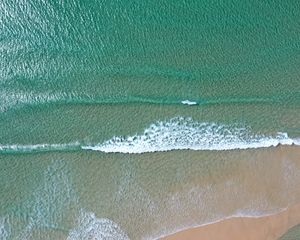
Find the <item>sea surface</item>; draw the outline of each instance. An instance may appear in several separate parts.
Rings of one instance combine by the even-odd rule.
[[[0,4],[0,239],[134,239],[154,239],[193,226],[203,225],[233,216],[260,216],[275,213],[300,200],[300,158],[298,149],[300,144],[300,1],[285,1],[183,0],[179,1],[79,0],[60,1],[40,0],[2,0]]]
[[[300,225],[296,226],[290,229],[285,235],[280,238],[280,240],[293,240],[299,238],[300,234],[300,226],[298,226]]]

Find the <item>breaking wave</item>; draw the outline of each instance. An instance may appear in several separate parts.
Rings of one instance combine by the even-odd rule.
[[[188,149],[195,150],[226,150],[241,149],[256,148],[276,146],[280,144],[285,145],[300,144],[299,139],[293,139],[289,138],[287,133],[278,133],[274,136],[266,136],[262,134],[256,134],[251,132],[251,128],[217,124],[204,122],[204,123],[197,122],[190,118],[177,117],[167,121],[159,121],[151,125],[141,134],[125,137],[115,137],[101,144],[93,146],[84,146],[81,148],[111,153],[115,152],[122,153],[140,153]]]
[[[252,132],[250,127],[243,127],[235,125],[229,125],[206,122],[199,122],[195,121],[191,118],[177,117],[166,121],[157,121],[145,129],[143,133],[125,137],[124,136],[114,137],[102,143],[96,144],[85,144],[78,142],[63,144],[47,144],[25,145],[0,145],[0,153],[22,153],[64,151],[93,150],[109,153],[138,153],[157,152],[175,150],[227,150],[242,149],[270,147],[280,145],[300,145],[300,139],[290,138],[287,133],[283,133],[279,132],[271,136]]]

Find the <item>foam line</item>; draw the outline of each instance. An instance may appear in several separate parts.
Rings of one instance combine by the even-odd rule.
[[[158,152],[176,150],[227,150],[271,147],[280,145],[300,145],[300,138],[290,138],[287,133],[279,132],[271,136],[252,132],[250,127],[245,126],[229,125],[195,121],[191,118],[176,117],[166,121],[157,121],[145,129],[143,133],[125,137],[121,136],[114,137],[101,143],[93,145],[80,144],[79,142],[64,144],[47,144],[25,145],[0,145],[0,153],[26,153],[52,151],[66,151],[93,150],[108,153],[137,153]]]
[[[299,139],[295,139],[289,138],[288,134],[279,132],[274,136],[266,136],[262,134],[256,134],[251,132],[251,128],[226,125],[222,125],[214,123],[202,123],[194,121],[190,118],[177,117],[167,121],[159,121],[149,126],[143,133],[125,137],[115,137],[100,144],[93,146],[84,146],[81,148],[86,149],[100,151],[108,153],[141,153],[188,149],[195,150],[224,150],[243,149],[269,147],[276,146],[280,144],[285,145],[299,145]]]
[[[25,145],[16,145],[18,144],[10,145],[0,145],[0,153],[25,153],[38,152],[57,151],[69,151],[78,149],[82,149],[80,147],[80,143],[78,142],[74,142],[76,143],[64,144],[45,144]]]

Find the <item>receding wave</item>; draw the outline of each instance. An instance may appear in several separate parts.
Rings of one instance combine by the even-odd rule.
[[[122,240],[129,240],[129,238],[120,228],[117,224],[110,220],[105,218],[97,218],[94,213],[86,212],[82,212],[78,226],[75,229],[71,230],[67,239],[68,240],[96,239],[95,240],[99,239]]]
[[[126,137],[115,137],[100,144],[93,146],[84,146],[81,148],[111,153],[115,152],[122,153],[140,153],[188,149],[195,150],[226,150],[241,149],[256,148],[276,146],[280,144],[285,145],[300,144],[300,140],[289,138],[287,133],[278,133],[273,136],[268,136],[261,134],[253,133],[249,127],[244,127],[225,125],[213,123],[202,122],[197,122],[190,118],[177,117],[167,121],[159,121],[149,126],[142,134],[138,134]]]

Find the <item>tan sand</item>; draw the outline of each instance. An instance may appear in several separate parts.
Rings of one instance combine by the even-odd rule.
[[[222,184],[220,188],[215,188],[213,192],[219,192],[222,197],[216,198],[218,201],[212,202],[214,208],[221,212],[226,212],[226,208],[231,210],[226,213],[234,213],[234,209],[242,209],[243,203],[261,196],[260,200],[265,200],[268,206],[277,206],[283,208],[289,205],[292,206],[287,210],[277,214],[269,216],[257,218],[233,218],[195,228],[191,228],[160,239],[165,240],[171,240],[218,239],[242,240],[245,239],[262,240],[269,239],[273,240],[277,239],[285,233],[290,228],[300,223],[300,148],[296,146],[280,146],[273,149],[264,149],[253,151],[253,159],[245,155],[252,151],[241,151],[240,156],[246,161],[234,161],[235,165],[230,168],[230,172],[224,174],[224,179],[219,180],[225,182],[230,179],[235,183],[239,183],[242,188],[238,188],[237,193],[244,189],[243,196],[237,195],[233,199],[224,197],[229,195],[233,187],[228,188]],[[195,220],[199,214],[195,209],[194,213],[188,215]],[[171,221],[179,222],[176,218]],[[204,203],[209,207],[209,202]],[[225,160],[227,165],[229,160]],[[227,159],[233,159],[231,156]]]
[[[171,235],[160,239],[163,240],[234,240],[276,240],[286,232],[292,227],[300,223],[300,203],[280,213],[273,215],[264,217],[256,218],[243,218],[241,217],[233,218],[203,226],[195,228],[188,229]]]

